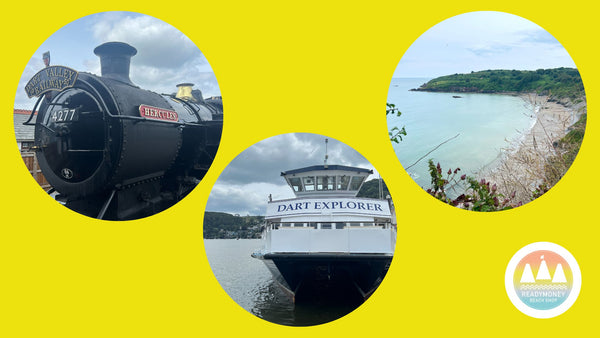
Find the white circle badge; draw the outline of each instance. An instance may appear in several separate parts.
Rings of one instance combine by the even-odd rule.
[[[565,312],[573,305],[579,294],[581,287],[581,273],[575,258],[564,248],[556,244],[548,242],[536,242],[528,245],[519,250],[510,260],[505,273],[505,287],[509,298],[515,307],[525,314],[535,318],[552,318]]]

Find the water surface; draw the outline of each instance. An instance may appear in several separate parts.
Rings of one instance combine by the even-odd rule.
[[[401,163],[418,185],[429,189],[431,180],[428,171],[427,161],[431,158],[436,163],[440,163],[445,173],[447,169],[460,167],[463,174],[475,175],[480,170],[490,165],[499,158],[502,150],[516,143],[534,125],[533,107],[520,97],[496,94],[415,92],[408,90],[418,87],[430,79],[419,79],[393,78],[388,94],[388,103],[393,103],[402,113],[401,117],[388,116],[388,129],[405,126],[408,135],[398,144],[394,144],[394,149]],[[427,153],[446,141],[447,142],[427,156]],[[454,98],[457,94],[461,98]]]
[[[305,326],[326,323],[344,316],[359,306],[354,299],[317,299],[300,304],[294,304],[291,300],[272,279],[271,274],[262,261],[255,259],[250,256],[252,252],[260,248],[262,244],[261,240],[255,239],[219,239],[211,240],[205,239],[204,242],[208,260],[215,275],[220,284],[230,297],[240,306],[256,316],[274,323],[293,326]]]

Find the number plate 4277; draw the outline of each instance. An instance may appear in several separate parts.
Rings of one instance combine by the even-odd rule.
[[[52,122],[58,123],[65,122],[70,122],[77,121],[79,117],[79,109],[75,108],[76,109],[64,109],[58,110],[53,112],[50,118]]]

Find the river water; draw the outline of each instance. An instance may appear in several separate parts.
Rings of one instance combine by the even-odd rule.
[[[329,299],[316,299],[300,304],[295,304],[272,279],[271,274],[262,261],[250,257],[251,253],[261,248],[261,240],[255,239],[218,239],[212,240],[204,239],[207,257],[214,274],[222,287],[233,300],[241,307],[258,317],[274,323],[292,326],[308,326],[326,323],[342,317],[361,305],[354,299],[337,297]]]

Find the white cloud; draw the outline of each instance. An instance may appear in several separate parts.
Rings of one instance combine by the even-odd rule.
[[[292,191],[280,174],[282,171],[323,164],[325,153],[325,136],[305,133],[295,133],[275,136],[262,141],[250,147],[239,155],[225,168],[214,186],[208,201],[206,210],[255,215],[264,215],[267,197],[270,193],[273,199],[286,199],[294,196]],[[329,157],[328,164],[344,165],[372,169],[372,165],[361,155],[352,148],[337,140],[328,138],[328,151]]]
[[[43,68],[40,54],[47,50],[51,51],[52,63],[67,66],[79,71],[85,71],[100,75],[100,61],[93,53],[93,48],[107,41],[118,41],[127,43],[135,47],[138,51],[131,61],[130,80],[142,88],[161,93],[175,93],[177,84],[187,82],[195,83],[194,88],[202,91],[205,97],[220,95],[220,88],[209,64],[197,46],[181,32],[169,24],[152,17],[130,12],[106,12],[88,16],[68,24],[49,37],[36,52],[27,65],[21,79],[15,100],[15,107],[31,109],[36,101],[27,98],[23,89],[26,82],[38,71]]]
[[[93,37],[99,42],[118,41],[129,43],[137,49],[138,53],[134,57],[137,65],[158,68],[179,69],[184,65],[188,65],[196,63],[206,63],[198,47],[182,33],[172,26],[162,21],[149,16],[137,16],[105,14],[105,20],[101,20],[92,26]]]
[[[205,96],[221,95],[215,75],[201,52],[195,44],[181,32],[172,26],[158,19],[148,16],[139,16],[131,14],[110,12],[103,15],[92,27],[93,36],[98,42],[118,41],[127,43],[137,48],[137,54],[132,57],[131,72],[130,77],[133,82],[141,87],[164,93],[175,92],[177,84],[187,82],[195,83],[195,89],[200,89]]]
[[[452,17],[434,26],[422,34],[409,48],[398,65],[393,77],[434,77],[451,74],[490,69],[508,69],[531,70],[542,68],[576,67],[566,51],[554,37],[535,23],[515,15],[498,12],[473,12]]]
[[[218,183],[214,185],[207,203],[206,210],[211,211],[228,212],[228,213],[244,215],[264,215],[269,195],[275,200],[291,198],[294,196],[291,190],[281,177],[281,184],[265,183],[253,183],[238,185],[230,185]]]
[[[26,66],[23,72],[19,81],[15,98],[14,108],[23,109],[31,109],[35,103],[35,99],[29,99],[25,93],[25,86],[30,79],[41,69],[45,66],[41,58],[32,57]]]

